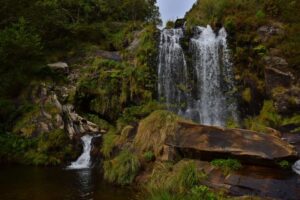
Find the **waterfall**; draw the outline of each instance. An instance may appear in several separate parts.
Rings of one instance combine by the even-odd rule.
[[[85,169],[90,167],[90,156],[91,146],[91,142],[94,136],[86,135],[82,137],[81,138],[83,145],[83,152],[80,156],[76,161],[71,163],[71,165],[66,168],[68,169]]]
[[[300,160],[298,160],[292,167],[293,171],[299,175],[300,175]]]
[[[182,29],[166,29],[162,31],[160,43],[160,53],[158,71],[158,89],[160,99],[167,104],[169,109],[185,117],[193,120],[202,124],[209,125],[225,126],[227,120],[232,119],[237,121],[236,106],[235,100],[230,93],[234,90],[232,66],[226,38],[227,34],[224,28],[220,29],[217,35],[210,26],[206,27],[196,27],[194,35],[190,40],[189,49],[190,47],[191,62],[187,66],[186,57],[180,43],[180,39],[184,37],[184,33]]]
[[[161,34],[160,50],[158,72],[158,88],[160,99],[164,99],[169,109],[179,113],[178,104],[185,103],[187,94],[183,91],[186,86],[187,82],[187,67],[184,55],[183,50],[180,45],[180,40],[184,35],[182,29],[164,29]],[[182,90],[179,90],[181,86]]]

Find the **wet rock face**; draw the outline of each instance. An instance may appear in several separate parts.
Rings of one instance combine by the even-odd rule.
[[[97,135],[99,136],[94,137],[91,142],[92,149],[91,150],[91,159],[92,163],[97,165],[98,164],[101,162],[101,158],[103,157],[100,150],[101,148],[102,143],[103,141],[103,137],[101,135]]]
[[[223,129],[218,127],[198,125],[179,122],[179,127],[174,136],[167,137],[165,144],[174,148],[184,157],[201,159],[202,160],[211,160],[216,157],[231,157],[239,159],[243,162],[260,165],[276,165],[275,161],[284,159],[293,161],[297,159],[297,153],[292,145],[273,135],[259,133],[247,130],[237,129]]]
[[[270,26],[260,26],[262,27],[258,28],[257,33],[259,34],[262,41],[263,42],[265,42],[273,36],[278,35],[283,35],[284,33],[284,32],[281,28],[277,26],[272,26],[272,25]]]

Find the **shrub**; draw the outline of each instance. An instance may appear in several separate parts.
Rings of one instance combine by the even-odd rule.
[[[143,154],[143,158],[148,162],[153,161],[155,157],[154,153],[152,151],[148,151]]]
[[[104,177],[107,181],[121,185],[124,185],[131,184],[136,176],[140,168],[140,163],[136,155],[127,150],[123,150],[118,156],[111,160],[107,161],[104,162]]]
[[[240,169],[242,167],[241,163],[237,160],[233,159],[216,159],[212,161],[211,164],[216,167],[222,170],[225,175],[228,175],[231,171]]]
[[[171,29],[175,27],[175,22],[170,20],[168,22],[167,20],[166,27],[167,29]]]
[[[289,161],[283,160],[279,162],[278,161],[278,165],[282,168],[285,169],[289,169],[291,167],[291,163],[290,165]]]

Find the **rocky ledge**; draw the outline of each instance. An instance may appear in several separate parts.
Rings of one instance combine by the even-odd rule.
[[[227,129],[218,127],[199,125],[178,121],[178,127],[175,134],[166,138],[165,145],[175,149],[179,154],[185,157],[201,159],[202,160],[210,160],[216,157],[220,157],[224,158],[231,157],[239,159],[242,162],[250,164],[265,165],[275,165],[278,160],[287,160],[296,161],[298,154],[293,146],[283,140],[275,134],[268,134],[260,133],[248,130],[238,129]]]

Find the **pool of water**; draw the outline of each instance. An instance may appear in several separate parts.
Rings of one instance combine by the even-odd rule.
[[[86,170],[67,170],[59,168],[46,168],[23,166],[0,166],[0,199],[3,200],[73,200],[128,200],[135,199],[133,196],[133,190],[129,188],[124,188],[116,187],[103,181],[98,170],[84,169]]]

